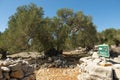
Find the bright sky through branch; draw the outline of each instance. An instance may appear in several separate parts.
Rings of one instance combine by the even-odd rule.
[[[120,0],[0,0],[0,31],[2,31],[2,32],[8,27],[8,23],[9,17],[15,13],[18,6],[27,5],[31,3],[33,3],[37,5],[37,6],[41,6],[43,8],[45,16],[44,14],[44,16],[52,17],[56,15],[56,11],[61,8],[68,8],[72,9],[76,12],[77,11],[83,11],[85,15],[91,15],[93,18],[93,23],[97,26],[97,30],[100,31],[101,31],[107,28],[113,28],[120,29]]]

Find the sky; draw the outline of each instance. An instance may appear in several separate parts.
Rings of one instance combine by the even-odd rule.
[[[58,9],[65,8],[73,9],[75,11],[73,12],[82,11],[85,15],[89,15],[92,16],[94,25],[96,25],[96,27],[97,31],[101,31],[106,29],[109,28],[113,28],[120,29],[120,0],[0,0],[0,32],[3,32],[8,26],[9,17],[15,13],[16,13],[17,6],[18,7],[24,5],[29,5],[27,4],[33,3],[40,7],[42,7],[44,11],[44,16],[47,17],[45,16],[51,17],[56,16],[56,12]]]

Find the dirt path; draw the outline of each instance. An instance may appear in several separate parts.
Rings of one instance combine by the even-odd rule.
[[[74,67],[76,68],[49,68],[39,69],[36,73],[36,80],[77,80],[77,77],[79,73],[79,67]],[[72,65],[76,65],[79,64],[79,59],[84,56],[88,56],[85,54],[71,54],[68,52],[69,53],[64,53],[63,55],[66,60]]]
[[[79,69],[77,66],[76,68],[72,69],[68,68],[64,69],[66,68],[52,68],[44,69],[40,69],[37,71],[36,72],[36,80],[77,80],[77,76],[79,72],[78,73]]]

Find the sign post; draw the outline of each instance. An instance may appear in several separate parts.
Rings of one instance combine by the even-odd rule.
[[[100,63],[101,66],[111,66],[112,64],[111,63],[107,63],[106,58],[109,58],[110,57],[109,50],[109,45],[105,44],[101,45],[98,45],[98,55],[102,57],[103,57],[103,62]]]
[[[110,57],[109,50],[109,45],[105,44],[101,45],[98,45],[98,55],[106,58]]]

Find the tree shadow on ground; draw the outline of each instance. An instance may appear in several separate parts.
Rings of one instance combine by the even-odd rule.
[[[50,57],[46,56],[48,57],[44,56],[40,56],[42,57],[37,56],[36,58],[31,57],[33,56],[27,57],[23,57],[17,56],[19,57],[13,57],[12,59],[16,60],[17,59],[22,58],[20,59],[28,61],[28,63],[36,66],[37,64],[38,68],[37,69],[41,68],[73,68],[77,66],[77,64],[80,64],[79,59],[82,57],[90,56],[88,54],[84,53],[76,53],[72,54],[68,52],[68,54],[63,53],[63,54],[55,56]],[[58,64],[58,66],[56,67],[56,64]]]
[[[87,54],[82,54],[84,53],[80,54],[62,54],[60,58],[63,59],[63,61],[68,61],[66,62],[68,63],[64,64],[63,63],[56,67],[55,65],[58,63],[55,64],[55,62],[54,64],[55,60],[53,61],[49,62],[48,57],[46,58],[37,58],[36,61],[37,65],[38,63],[38,68],[36,69],[43,68],[74,68],[78,65],[76,64],[80,64],[79,59],[82,57],[90,56]],[[30,60],[30,62],[35,63],[35,59],[31,59],[33,60]],[[58,58],[60,57],[56,56],[56,58]],[[64,67],[59,67],[62,66],[63,66],[64,65]],[[56,60],[57,61],[59,59]]]
[[[115,58],[113,57],[118,57],[120,54],[120,52],[113,50],[111,50],[110,53],[110,57]]]
[[[63,56],[67,61],[69,65],[73,65],[76,66],[76,65],[81,63],[79,60],[80,58],[89,56],[89,54],[83,53],[79,54],[63,54]]]

